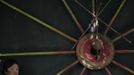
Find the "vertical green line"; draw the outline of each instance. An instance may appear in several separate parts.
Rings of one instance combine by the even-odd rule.
[[[96,8],[95,10],[96,7],[95,0],[92,0],[92,12],[95,16],[96,14]]]

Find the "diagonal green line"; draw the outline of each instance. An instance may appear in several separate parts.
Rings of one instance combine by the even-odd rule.
[[[104,10],[110,3],[112,0],[109,0],[105,5],[100,11],[97,15],[99,16]]]
[[[122,64],[121,64],[118,62],[114,60],[113,59],[112,63],[125,70],[129,72],[133,75],[134,75],[134,70],[131,69],[127,67]]]
[[[74,42],[78,41],[74,38],[70,36],[55,28],[48,24],[33,16],[29,14],[14,6],[3,0],[0,0],[0,2],[11,8],[16,11],[22,14],[35,21],[40,24],[53,31],[56,32],[61,35]]]
[[[107,67],[105,67],[105,71],[106,71],[108,75],[113,75],[109,68]]]
[[[134,32],[134,28],[131,29],[117,37],[112,40],[113,43],[122,38],[123,37],[124,37],[133,32]]]
[[[75,61],[66,67],[56,74],[57,75],[61,75],[66,71],[68,70],[74,66],[80,61],[77,60]]]
[[[75,16],[75,15],[67,3],[66,0],[62,0],[65,6],[72,18],[76,24],[76,25],[79,29],[81,32],[82,34],[84,31],[84,29],[83,28]]]
[[[109,23],[109,24],[104,33],[106,35],[111,26],[120,12],[126,1],[127,0],[123,0],[116,12]]]

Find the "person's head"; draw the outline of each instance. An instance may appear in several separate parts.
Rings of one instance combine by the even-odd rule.
[[[9,59],[5,61],[3,65],[3,71],[4,75],[19,75],[19,67],[18,63],[14,60],[13,59]]]

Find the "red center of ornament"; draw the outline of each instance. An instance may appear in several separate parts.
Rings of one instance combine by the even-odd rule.
[[[77,55],[78,59],[81,63],[82,64],[86,67],[90,69],[101,69],[107,66],[112,60],[114,55],[114,51],[113,46],[109,39],[107,37],[103,36],[100,34],[99,34],[97,39],[95,38],[95,34],[87,34],[89,35],[85,35],[79,42],[77,46]]]

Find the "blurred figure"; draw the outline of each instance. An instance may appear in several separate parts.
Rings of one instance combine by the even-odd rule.
[[[6,75],[19,75],[19,64],[15,61],[17,60],[11,59],[9,59],[5,61],[3,65],[3,74]]]

